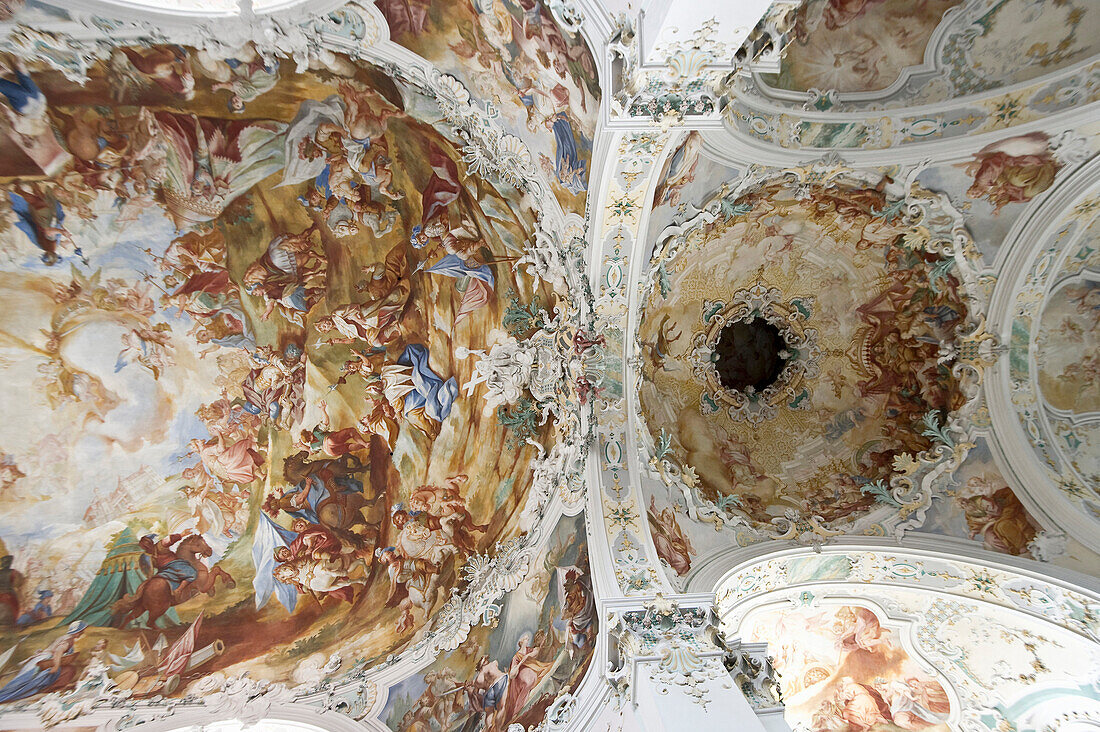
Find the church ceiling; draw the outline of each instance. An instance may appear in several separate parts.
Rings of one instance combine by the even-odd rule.
[[[1003,301],[1012,311],[1003,317],[1003,327],[1009,346],[1007,357],[999,366],[1003,386],[991,393],[991,414],[1000,426],[1011,468],[1027,478],[1051,509],[1060,512],[1076,537],[1093,547],[1097,546],[1090,528],[1098,519],[1095,417],[1097,407],[1094,392],[1095,315],[1096,247],[1095,192],[1089,186],[1067,201],[1063,198],[1041,209],[1035,225],[1040,229],[1018,245],[1015,273],[998,285]]]
[[[678,465],[684,482],[701,498],[760,530],[799,535],[805,522],[833,529],[856,526],[869,513],[890,514],[914,499],[893,495],[889,486],[895,474],[914,475],[923,453],[934,463],[932,448],[944,443],[939,424],[974,398],[965,363],[953,368],[951,352],[977,319],[974,274],[959,245],[957,260],[944,246],[951,219],[943,212],[923,220],[903,212],[905,204],[868,185],[840,181],[836,173],[826,186],[810,175],[762,185],[743,196],[727,195],[698,216],[698,224],[670,227],[679,232],[655,253],[637,337],[640,348],[640,410],[654,442],[656,460]]]
[[[811,88],[841,92],[880,92],[891,86],[906,68],[922,64],[931,37],[946,11],[960,4],[961,0],[937,0],[915,4],[899,0],[858,1],[827,0],[803,4],[797,13],[793,31],[794,41],[785,51],[778,75],[763,75],[761,82],[777,89],[806,92]]]
[[[874,730],[954,728],[966,717],[987,728],[1009,719],[1024,730],[1042,728],[1034,721],[1052,713],[1093,708],[1094,702],[1080,688],[1099,652],[1094,626],[1065,621],[1064,609],[1087,611],[1089,600],[1033,578],[1004,569],[931,559],[903,551],[809,554],[743,566],[718,594],[724,629],[766,643],[773,649],[788,720],[818,731],[848,729],[851,722]]]
[[[376,0],[387,21],[391,39],[432,62],[464,84],[475,98],[485,100],[502,119],[508,132],[528,142],[534,160],[546,173],[563,208],[583,215],[591,160],[592,144],[601,98],[594,56],[574,28],[560,28],[548,6],[540,2],[492,2],[490,11],[482,11],[476,2],[411,3],[400,0]]]
[[[793,41],[787,48],[778,74],[759,76],[762,91],[776,90],[834,95],[836,99],[874,101],[879,105],[931,103],[953,97],[985,92],[1031,80],[1085,62],[1097,52],[1095,31],[1100,30],[1100,14],[1091,3],[1077,1],[1048,5],[1019,0],[938,0],[913,4],[899,0],[812,0],[799,8],[792,31]],[[917,77],[904,89],[898,88],[911,76]],[[1028,44],[1021,49],[1018,38],[1027,37]]]
[[[359,0],[127,3],[127,19],[113,19],[122,0],[13,0],[0,6],[0,359],[7,419],[0,427],[0,726],[202,724],[213,717],[251,722],[284,710],[320,715],[324,730],[598,729],[640,685],[624,666],[631,632],[652,652],[672,621],[702,620],[670,657],[692,669],[696,650],[734,687],[705,628],[719,615],[725,639],[773,656],[788,723],[814,732],[1042,728],[1060,694],[1100,697],[1081,686],[1098,659],[1096,596],[1072,569],[1095,575],[1098,556],[1096,262],[1097,43],[1100,11],[1081,0],[779,0],[758,23],[716,38],[717,19],[643,54],[632,8],[561,0]],[[654,595],[713,591],[677,605]]]
[[[1054,113],[1073,110],[1097,100],[1094,65],[1100,13],[1094,3],[1076,0],[1059,3],[1036,3],[1029,0],[978,0],[911,3],[891,0],[840,2],[815,0],[800,7],[788,34],[790,41],[776,73],[741,74],[728,85],[733,103],[726,108],[725,121],[741,134],[787,148],[879,149],[989,132],[1032,122]],[[1022,49],[1019,38],[1029,39]]]
[[[454,692],[484,672],[516,672],[508,682],[508,696],[494,719],[504,724],[519,724],[526,728],[539,724],[563,688],[577,688],[589,664],[596,641],[598,621],[589,572],[587,545],[582,517],[563,518],[551,535],[547,550],[530,575],[504,601],[494,627],[479,626],[455,649],[441,655],[436,662],[391,688],[382,717],[392,731],[419,732],[428,721],[437,720],[441,729],[460,729],[470,714],[463,696]]]
[[[357,714],[365,713],[381,691],[363,673],[408,657],[420,663],[449,646],[447,679],[470,683],[487,666],[521,669],[527,693],[509,697],[507,717],[537,721],[563,686],[576,683],[587,664],[595,631],[582,520],[557,518],[564,500],[579,508],[567,485],[586,440],[583,369],[585,300],[563,241],[564,212],[583,211],[593,110],[591,55],[574,37],[567,41],[545,8],[522,26],[519,6],[492,16],[500,35],[487,39],[472,7],[440,3],[430,21],[467,30],[465,41],[534,75],[564,69],[555,89],[540,79],[474,91],[507,109],[501,116],[541,144],[534,150],[480,116],[461,80],[412,66],[397,69],[330,52],[296,61],[257,43],[231,49],[140,43],[96,46],[80,68],[4,54],[2,75],[8,103],[0,140],[2,359],[5,386],[0,532],[5,563],[0,622],[8,674],[0,685],[0,702],[20,709],[30,702],[48,724],[76,716],[99,700],[207,696],[243,673],[268,689],[309,688],[353,677]],[[466,633],[490,604],[528,578],[503,610],[507,631]],[[531,552],[553,539],[545,564],[527,578]],[[35,665],[43,653],[69,659],[56,673]],[[526,105],[518,98],[544,90],[557,101]],[[370,13],[332,19],[370,25]],[[90,653],[97,667],[75,666]]]
[[[769,643],[786,707],[786,719],[817,731],[847,730],[850,720],[873,725],[892,724],[903,729],[948,732],[950,722],[959,716],[959,702],[952,699],[943,682],[928,673],[902,644],[903,628],[889,628],[889,623],[874,610],[862,605],[834,605],[774,611],[749,619],[745,637]]]
[[[1096,136],[1089,124],[1055,134],[1039,133],[1008,137],[950,161],[928,161],[910,173],[924,188],[942,192],[963,217],[975,243],[970,265],[977,274],[973,289],[982,300],[990,297],[998,283],[995,273],[1012,253],[1010,232],[1018,231],[1022,216],[1043,200],[1043,194],[1071,175],[1093,154]],[[1050,516],[1051,499],[1033,492],[1009,467],[1009,459],[992,435],[988,410],[978,407],[969,422],[971,450],[950,479],[938,482],[935,498],[917,530],[972,540],[991,550],[1025,556],[1039,557],[1091,573],[1096,557],[1084,546],[1062,534],[1061,523]],[[667,236],[681,236],[689,212],[713,205],[716,190],[753,172],[752,166],[722,152],[722,139],[710,133],[690,132],[664,159],[655,187],[649,225],[651,246],[659,251]],[[646,520],[657,551],[674,583],[688,581],[716,554],[724,550],[727,535],[692,520],[705,516],[669,493],[665,482],[673,475],[660,469],[658,482],[645,491]],[[642,384],[643,417],[647,408],[665,409],[651,384]],[[900,176],[907,170],[884,159],[877,169],[890,176]],[[682,434],[663,426],[674,448]],[[641,365],[652,352],[651,345],[641,342]],[[738,542],[753,541],[749,532],[736,533]],[[1092,453],[1086,444],[1076,454],[1085,459]],[[1072,349],[1064,355],[1067,362],[1080,360]],[[662,300],[654,287],[646,303]],[[665,285],[678,298],[671,278]],[[1073,434],[1087,432],[1087,424],[1079,426]],[[647,459],[663,448],[657,443]],[[665,380],[672,376],[658,370]]]

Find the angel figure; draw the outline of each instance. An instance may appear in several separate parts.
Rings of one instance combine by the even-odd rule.
[[[218,59],[206,51],[196,51],[191,57],[200,70],[215,82],[211,87],[213,92],[224,91],[230,92],[228,103],[229,110],[238,114],[244,111],[245,103],[253,100],[275,87],[279,79],[279,61],[275,58],[266,58],[257,53],[252,45],[245,45],[234,51],[235,56],[231,58]]]
[[[468,480],[467,475],[458,475],[447,479],[444,487],[433,485],[422,485],[415,491],[410,499],[410,508],[422,511],[428,515],[447,539],[462,552],[469,554],[476,551],[476,542],[473,537],[474,533],[485,533],[489,524],[476,524],[464,500],[459,492],[459,487]]]
[[[681,576],[687,573],[691,566],[690,558],[695,552],[688,537],[685,535],[676,518],[675,512],[671,506],[658,511],[655,502],[655,497],[652,495],[647,514],[658,556],[669,564],[676,573]]]
[[[264,459],[258,450],[255,440],[250,436],[228,444],[224,436],[219,436],[205,442],[194,438],[189,442],[190,453],[198,456],[206,473],[222,483],[245,485],[262,476]]]

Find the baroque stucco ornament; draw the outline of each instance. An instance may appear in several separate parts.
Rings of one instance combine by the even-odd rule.
[[[608,102],[609,119],[628,120],[632,118],[668,119],[719,119],[725,102],[721,94],[725,77],[741,65],[766,70],[775,66],[787,42],[792,14],[798,3],[783,0],[774,3],[752,31],[735,47],[720,38],[718,23],[714,18],[704,22],[689,39],[664,44],[652,52],[662,58],[663,63],[643,62],[637,21],[624,13],[615,18],[615,29],[607,47],[612,95]]]
[[[807,380],[818,375],[820,354],[817,344],[817,330],[804,326],[812,310],[812,297],[795,297],[785,303],[779,290],[761,284],[736,292],[729,302],[706,301],[701,316],[703,330],[692,335],[691,363],[693,376],[705,384],[708,396],[701,404],[702,414],[711,414],[724,407],[730,419],[756,424],[775,416],[778,407],[784,405],[807,410],[812,396]],[[759,391],[750,385],[743,390],[727,388],[721,381],[716,366],[716,347],[724,329],[734,323],[749,323],[758,318],[763,319],[779,332],[785,347],[781,355],[785,363],[775,381]]]
[[[99,13],[86,10],[69,10],[64,2],[58,5],[70,15],[63,23],[51,15],[19,15],[13,22],[0,27],[1,45],[5,50],[48,63],[74,82],[83,79],[94,62],[109,57],[114,47],[127,44],[172,42],[204,50],[216,58],[230,58],[242,47],[250,43],[264,59],[289,58],[301,71],[313,61],[330,62],[334,53],[346,53],[356,58],[359,52],[382,43],[388,36],[384,19],[373,4],[353,1],[327,4],[334,7],[325,12],[315,12],[301,6],[280,14],[257,15],[250,12],[204,21],[189,17],[164,16],[154,19],[120,19],[117,5],[103,3]]]
[[[938,259],[941,273],[951,272],[967,295],[964,318],[938,347],[937,362],[950,367],[963,396],[958,407],[950,413],[927,413],[918,429],[930,442],[930,447],[918,453],[898,453],[887,478],[866,480],[861,492],[877,497],[869,512],[840,519],[789,506],[768,522],[749,519],[734,496],[707,496],[702,492],[699,468],[675,452],[663,425],[653,437],[647,460],[656,475],[676,495],[682,496],[690,517],[733,528],[742,544],[774,538],[819,544],[841,534],[897,534],[920,526],[933,498],[965,458],[971,443],[966,422],[979,406],[982,373],[994,359],[994,340],[984,327],[984,295],[979,291],[975,251],[959,216],[945,197],[924,191],[909,181],[904,185],[891,184],[854,171],[835,160],[825,160],[813,165],[776,172],[751,169],[735,189],[724,189],[701,209],[687,209],[659,238],[642,293],[658,303],[666,295],[671,269],[684,250],[705,241],[705,232],[748,213],[752,205],[745,196],[768,185],[799,200],[815,195],[813,191],[843,190],[845,186],[885,185],[886,204],[872,215],[906,232],[902,246]],[[800,329],[795,341],[806,345],[805,372],[799,368],[797,359],[783,371],[807,386],[788,393],[780,388],[786,384],[784,375],[757,401],[790,411],[811,398],[819,348],[812,343],[818,329],[806,334]],[[717,326],[697,335],[695,352],[686,366],[707,385],[699,407],[707,413],[709,400],[725,405],[731,392],[715,388],[718,381],[708,372],[708,339],[713,342]],[[734,305],[705,308],[704,316],[731,306],[739,317],[763,313],[783,298],[761,286],[754,297],[749,293]],[[813,311],[796,297],[772,312],[770,321],[795,330],[803,319],[814,325]],[[775,416],[775,410],[762,408],[745,395],[735,394],[738,401],[728,408],[731,419],[746,416],[755,425]],[[636,352],[658,354],[650,368],[655,375],[666,372],[667,359],[659,347],[646,346],[636,335]],[[660,332],[671,331],[672,325],[664,324]]]
[[[726,688],[732,688],[723,661],[727,652],[716,643],[716,618],[709,604],[681,607],[681,603],[658,594],[639,609],[626,610],[612,615],[614,622],[608,634],[615,644],[613,656],[619,664],[606,674],[619,696],[628,695],[631,702],[636,704],[637,678],[640,673],[646,673],[660,693],[667,694],[675,690],[705,708],[709,702],[707,685],[720,679]]]

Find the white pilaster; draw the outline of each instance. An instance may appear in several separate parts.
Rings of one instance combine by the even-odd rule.
[[[725,643],[718,634],[713,595],[679,595],[668,597],[659,594],[654,597],[622,599],[605,607],[611,624],[608,639],[611,670],[607,673],[620,703],[630,709],[634,728],[642,732],[701,732],[735,730],[746,732],[783,732],[786,728],[763,644]],[[758,715],[758,707],[769,711],[769,725],[766,729]]]

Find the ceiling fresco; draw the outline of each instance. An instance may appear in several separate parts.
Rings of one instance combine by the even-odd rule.
[[[1086,62],[1100,50],[1097,34],[1100,30],[1100,12],[1095,4],[1082,0],[1037,3],[1024,0],[988,0],[980,3],[968,3],[963,12],[945,22],[947,32],[940,51],[946,79],[932,80],[912,101],[923,104],[944,98],[948,93],[955,96],[984,92],[1025,82]],[[1022,48],[1019,38],[1027,38]]]
[[[892,85],[906,67],[921,65],[924,60],[926,48],[945,11],[960,4],[961,0],[932,0],[916,3],[905,0],[813,0],[799,8],[793,32],[794,41],[784,52],[779,75],[764,75],[761,80],[769,86],[792,91],[831,90],[842,92],[864,92],[881,91]]]
[[[945,496],[930,513],[926,526],[930,530],[940,529],[944,533],[980,541],[984,548],[1013,555],[1028,555],[1038,530],[1036,522],[1004,479],[993,458],[988,440],[983,438],[969,454],[968,458],[956,475],[956,485],[945,491]]]
[[[641,352],[640,408],[661,456],[672,455],[704,498],[746,517],[758,528],[792,515],[810,514],[829,525],[847,524],[890,501],[881,491],[901,460],[928,450],[934,445],[928,422],[960,408],[968,399],[940,350],[968,320],[964,283],[935,246],[927,247],[929,231],[908,221],[882,191],[870,187],[791,185],[775,182],[744,196],[723,198],[718,213],[676,240],[676,252],[658,251],[638,336]],[[763,357],[752,345],[724,353],[720,347],[731,325],[765,322],[781,335],[779,375],[772,384],[730,389],[715,366],[732,359],[748,367]]]
[[[485,100],[511,133],[528,142],[539,166],[546,172],[563,207],[583,215],[591,161],[592,143],[601,97],[595,59],[574,28],[559,26],[548,5],[534,0],[499,0],[495,2],[403,0],[374,0],[388,22],[391,39],[431,61],[463,82],[477,98]]]
[[[988,273],[1005,255],[1002,241],[1028,206],[1091,156],[1095,138],[1087,125],[1056,136],[1040,133],[1011,137],[976,150],[967,161],[919,167],[915,180],[928,189],[943,192],[964,216],[981,260],[974,265],[984,271],[978,278],[978,290],[987,298],[995,280]],[[1063,534],[1037,501],[1020,490],[1020,483],[995,458],[996,445],[989,433],[988,415],[980,410],[972,423],[977,429],[967,440],[973,447],[950,480],[937,482],[932,503],[918,531],[968,540],[987,550],[1038,558],[1091,574],[1097,558],[1091,551]],[[692,580],[693,570],[727,547],[728,534],[712,530],[713,516],[666,489],[675,489],[676,465],[665,471],[664,461],[677,462],[674,448],[656,463],[661,481],[645,492],[646,516],[656,552],[675,587]],[[691,131],[665,160],[656,183],[649,230],[673,232],[684,223],[685,213],[710,206],[722,181],[741,178],[741,173],[726,160],[714,159],[719,138]],[[739,544],[755,541],[752,534],[740,528],[734,533]],[[879,168],[888,175],[899,175],[898,165]],[[1056,358],[1074,359],[1073,349]],[[1081,446],[1081,455],[1091,455],[1088,445]],[[661,234],[652,245],[660,249]],[[1073,400],[1073,392],[1066,388],[1067,399]],[[642,342],[643,357],[650,353]],[[657,443],[651,456],[663,448]],[[1064,345],[1050,353],[1063,353]]]
[[[564,517],[550,537],[549,544],[534,571],[505,600],[494,628],[478,627],[458,648],[441,656],[435,663],[391,688],[383,717],[392,731],[415,732],[427,729],[451,732],[468,729],[482,719],[486,729],[506,729],[516,723],[526,729],[542,720],[562,688],[576,688],[587,669],[596,639],[598,621],[582,520]]]
[[[1060,452],[1071,467],[1094,492],[1100,489],[1100,384],[1100,272],[1094,232],[1079,257],[1067,263],[1059,283],[1052,290],[1040,317],[1035,356],[1039,389],[1045,414]]]
[[[956,728],[965,718],[975,727],[994,729],[1012,722],[1020,729],[1044,729],[1044,724],[1023,724],[1026,719],[1092,708],[1097,695],[1087,670],[1100,652],[1094,625],[1066,624],[1058,613],[1076,605],[1062,591],[1031,576],[971,564],[940,561],[898,551],[877,553],[831,553],[766,560],[740,569],[718,596],[724,631],[767,642],[773,650],[789,721],[794,729],[874,730]],[[1035,610],[1043,602],[1050,603],[1049,613]],[[1054,712],[1044,702],[1059,699]]]
[[[1097,51],[1096,34],[1100,29],[1100,14],[1094,4],[1080,0],[1046,3],[1023,0],[934,0],[912,3],[901,0],[814,0],[800,7],[792,30],[793,42],[785,49],[779,73],[759,75],[760,91],[771,96],[775,90],[816,94],[823,98],[819,108],[828,109],[837,101],[921,105],[989,91],[1046,76],[1089,60]],[[912,74],[915,78],[907,85],[900,85]],[[1029,39],[1021,50],[1019,38]]]
[[[671,155],[666,157],[657,179],[650,211],[649,228],[653,231],[662,231],[671,224],[683,207],[701,205],[714,194],[716,182],[734,180],[741,178],[741,169],[714,159],[704,151],[705,140],[701,132],[694,130],[688,134]],[[647,256],[651,255],[656,242],[650,242],[647,248]]]
[[[730,97],[722,115],[728,127],[743,136],[789,149],[879,149],[963,138],[1031,123],[1034,130],[1040,120],[1077,110],[1100,99],[1095,70],[1100,11],[1088,0],[973,0],[951,4],[940,20],[923,14],[935,3],[876,2],[811,2],[801,7],[776,73],[769,70],[728,76],[719,89]],[[1029,39],[1022,48],[1019,38]]]
[[[874,610],[857,604],[786,610],[764,614],[747,621],[745,635],[754,640],[768,642],[783,693],[788,723],[819,732],[857,730],[883,732],[896,729],[947,732],[954,705],[943,684],[912,658],[899,639],[902,629],[888,627]]]
[[[985,426],[984,433],[974,437],[975,444],[954,476],[952,483],[943,489],[942,496],[929,511],[921,531],[974,541],[987,550],[1037,559],[1088,574],[1094,573],[1099,560],[1095,554],[1075,540],[1062,534],[1055,523],[1042,515],[1043,503],[1018,481],[1006,478],[1006,472],[993,454],[999,448]]]
[[[463,574],[464,562],[531,525],[529,494],[536,462],[558,439],[546,399],[571,398],[552,348],[543,344],[539,373],[515,384],[510,399],[486,402],[484,349],[542,332],[549,310],[560,329],[568,308],[549,284],[518,266],[540,214],[515,188],[480,176],[430,97],[368,65],[333,55],[330,65],[299,69],[247,46],[228,58],[178,46],[118,47],[79,84],[46,67],[6,57],[0,87],[6,98],[0,279],[6,422],[3,429],[1,633],[11,674],[0,683],[0,702],[19,704],[71,685],[91,652],[120,692],[134,699],[191,693],[221,673],[294,683],[315,659],[320,679],[340,668],[340,658],[378,659],[420,637],[434,612],[478,575]],[[572,603],[592,601],[580,567],[565,589]],[[54,671],[36,664],[57,654],[67,661]],[[574,545],[569,561],[585,564]]]
[[[1082,416],[1100,411],[1100,388],[1097,355],[1100,351],[1100,272],[1083,269],[1055,286],[1041,316],[1036,355],[1040,388],[1048,407],[1067,416]]]
[[[921,171],[916,180],[930,189],[944,192],[965,215],[976,246],[988,266],[995,266],[1002,251],[1004,242],[1017,218],[1029,208],[1028,204],[1047,191],[1094,153],[1097,138],[1089,125],[1052,135],[1042,131],[1011,136],[983,146],[969,155],[966,161],[948,165],[933,165]]]
[[[709,20],[641,65],[643,14],[620,0],[356,0],[133,3],[133,19],[110,16],[122,0],[0,0],[0,363],[6,419],[0,426],[0,729],[200,729],[261,724],[418,732],[554,732],[641,727],[723,729],[725,709],[802,732],[1053,732],[1071,715],[1100,720],[1100,539],[1098,132],[1100,5],[1081,0],[776,0],[759,22],[724,34]],[[677,3],[654,0],[652,18],[674,26]]]

